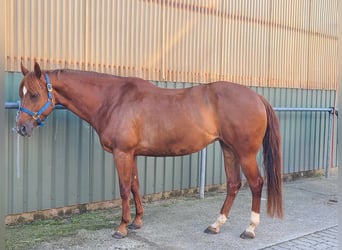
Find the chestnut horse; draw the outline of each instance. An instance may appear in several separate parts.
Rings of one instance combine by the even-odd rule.
[[[112,153],[119,178],[120,193],[122,200],[122,216],[121,223],[112,235],[116,238],[127,237],[128,229],[138,229],[142,227],[143,207],[139,191],[139,183],[136,156],[176,156],[190,154],[198,151],[216,140],[220,142],[223,152],[227,184],[227,194],[217,220],[204,231],[208,233],[218,233],[221,227],[226,221],[231,207],[241,185],[240,167],[246,178],[252,193],[252,203],[250,224],[241,235],[242,238],[255,238],[254,231],[260,220],[260,206],[262,190],[264,180],[259,172],[256,156],[262,144],[263,150],[265,178],[267,182],[267,211],[270,216],[282,217],[282,189],[280,140],[279,123],[275,113],[269,103],[262,97],[247,87],[228,82],[216,82],[183,89],[166,89],[160,88],[145,80],[131,77],[120,77],[92,72],[68,70],[42,71],[36,62],[32,73],[21,64],[21,69],[24,76],[19,89],[21,100],[17,118],[17,132],[23,136],[31,136],[34,127],[41,126],[56,104],[60,104],[90,124],[96,131],[105,150]],[[135,218],[130,226],[130,195],[132,191],[136,211]]]

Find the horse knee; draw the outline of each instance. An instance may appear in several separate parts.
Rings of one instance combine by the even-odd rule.
[[[241,181],[237,183],[227,183],[227,194],[230,195],[236,196],[236,195],[241,187]]]
[[[130,197],[131,188],[125,185],[121,185],[120,183],[120,195],[122,200],[126,200],[131,198]]]

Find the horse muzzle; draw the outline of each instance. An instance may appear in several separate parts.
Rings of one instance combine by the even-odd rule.
[[[13,128],[13,130],[22,136],[26,137],[30,137],[32,134],[33,129],[33,125],[29,124],[18,124],[17,127]]]

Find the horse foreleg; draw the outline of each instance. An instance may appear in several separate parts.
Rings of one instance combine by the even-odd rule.
[[[134,158],[133,154],[128,153],[117,150],[114,153],[114,158],[116,167],[118,174],[119,179],[120,193],[122,201],[122,216],[121,223],[112,236],[115,238],[123,238],[128,235],[127,226],[131,219],[130,210],[130,199],[131,185],[132,171],[134,163]]]
[[[228,148],[221,144],[223,149],[224,161],[226,175],[227,183],[227,194],[223,205],[221,209],[220,214],[217,220],[205,230],[206,233],[210,233],[215,234],[219,233],[221,227],[226,221],[231,208],[235,198],[241,186],[240,169],[239,164],[234,155]]]
[[[254,156],[251,159],[246,161],[247,162],[242,163],[242,168],[245,175],[251,191],[252,193],[252,208],[250,221],[250,225],[246,229],[240,236],[241,238],[246,239],[251,239],[255,238],[255,228],[259,225],[260,221],[260,207],[262,191],[263,184],[263,180],[260,174],[257,163]]]
[[[137,167],[136,158],[135,156],[133,166],[131,182],[131,189],[133,196],[134,201],[136,210],[136,214],[132,224],[129,225],[129,229],[139,229],[143,226],[143,222],[142,219],[144,211],[141,199],[139,188],[139,180]]]

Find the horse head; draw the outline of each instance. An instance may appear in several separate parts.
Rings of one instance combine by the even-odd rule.
[[[42,126],[44,121],[49,114],[53,111],[54,103],[53,105],[52,87],[49,78],[47,74],[43,74],[38,63],[35,63],[33,72],[31,72],[23,66],[21,62],[21,70],[24,76],[19,87],[20,105],[17,116],[17,125],[16,130],[20,135],[25,136],[30,136],[34,128],[38,126]]]

